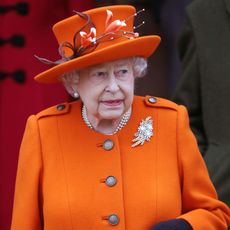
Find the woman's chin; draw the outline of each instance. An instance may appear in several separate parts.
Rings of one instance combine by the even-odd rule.
[[[120,110],[113,110],[109,111],[104,111],[100,113],[100,118],[103,120],[120,120],[123,114],[123,109],[122,111]]]

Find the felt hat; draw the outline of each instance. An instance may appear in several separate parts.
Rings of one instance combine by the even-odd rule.
[[[50,61],[44,58],[36,57],[41,61],[53,65],[51,68],[35,76],[35,80],[42,83],[54,83],[60,81],[60,76],[67,72],[77,69],[81,69],[101,63],[136,56],[148,58],[155,50],[160,42],[160,37],[152,35],[148,36],[141,36],[136,32],[134,32],[134,16],[136,16],[136,11],[133,6],[125,5],[115,5],[113,6],[100,7],[81,13],[76,11],[76,15],[72,16],[57,23],[53,26],[53,31],[59,43],[59,52],[62,58],[56,61]]]

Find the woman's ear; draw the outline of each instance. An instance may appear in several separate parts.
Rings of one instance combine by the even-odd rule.
[[[76,71],[71,71],[73,72],[66,73],[61,79],[68,93],[74,98],[78,98],[79,96],[77,86],[78,88],[79,77],[79,73]]]

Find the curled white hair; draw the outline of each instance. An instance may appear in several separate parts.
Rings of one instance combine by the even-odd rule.
[[[145,76],[146,72],[147,72],[147,68],[148,64],[147,63],[147,59],[142,57],[133,57],[131,61],[132,61],[133,71],[135,79],[136,78],[140,78],[144,76]]]
[[[77,84],[79,81],[79,71],[77,70],[73,70],[62,75],[61,78],[62,83],[63,81],[64,86],[69,94],[73,97],[75,98],[79,97],[78,93],[77,92]],[[133,74],[135,78],[140,78],[144,76],[146,74],[147,70],[147,59],[142,57],[130,57],[132,58],[128,58],[125,60],[130,60],[133,68]]]

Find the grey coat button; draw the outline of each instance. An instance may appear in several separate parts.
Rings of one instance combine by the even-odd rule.
[[[118,225],[119,221],[119,217],[115,214],[111,214],[108,218],[108,220],[109,224],[114,225]]]
[[[105,184],[110,187],[114,187],[112,186],[116,185],[117,181],[116,177],[112,176],[108,176],[105,181]]]
[[[158,100],[154,97],[151,97],[147,100],[151,103],[156,103],[157,101]]]
[[[65,109],[65,105],[63,104],[59,104],[58,106],[57,104],[57,108],[56,106],[57,110],[61,111],[61,110]]]
[[[103,149],[107,151],[108,151],[112,149],[113,149],[114,145],[113,141],[108,139],[109,140],[105,140],[103,144]]]

